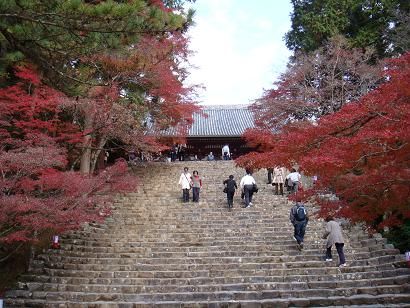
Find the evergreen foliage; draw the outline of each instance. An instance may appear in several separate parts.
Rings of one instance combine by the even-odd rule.
[[[300,50],[307,52],[315,50],[325,44],[327,40],[335,35],[340,34],[349,39],[352,47],[371,47],[375,49],[380,57],[384,57],[390,54],[400,52],[400,47],[393,43],[398,41],[391,36],[389,31],[393,28],[400,32],[404,29],[408,29],[408,24],[402,22],[400,15],[408,16],[410,9],[409,1],[403,0],[378,0],[374,1],[352,0],[292,0],[293,12],[291,16],[292,22],[292,27],[285,37],[288,48],[295,51]]]

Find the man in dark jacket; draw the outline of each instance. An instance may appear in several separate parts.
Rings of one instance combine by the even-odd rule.
[[[226,179],[223,183],[225,186],[225,190],[227,194],[228,209],[233,207],[233,197],[235,193],[235,190],[238,188],[235,180],[233,175],[230,175],[228,179]]]
[[[304,237],[307,224],[309,219],[307,210],[306,209],[300,197],[296,197],[296,203],[291,209],[289,218],[294,227],[294,234],[293,238],[297,241],[298,245],[298,249],[303,249],[304,245]]]

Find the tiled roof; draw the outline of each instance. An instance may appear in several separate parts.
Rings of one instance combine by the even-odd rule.
[[[254,127],[254,120],[253,113],[248,109],[248,105],[220,105],[216,106],[204,106],[202,110],[206,116],[197,113],[193,115],[194,122],[188,132],[188,137],[219,136],[240,136],[244,133],[246,129]]]
[[[217,105],[213,106],[202,106],[202,113],[196,113],[192,116],[194,121],[188,132],[187,137],[234,137],[241,136],[247,128],[254,128],[254,117],[252,112],[248,109],[248,105]],[[178,135],[175,128],[171,128],[161,132],[161,135],[172,136]]]

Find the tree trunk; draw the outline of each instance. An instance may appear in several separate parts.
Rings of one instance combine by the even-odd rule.
[[[95,171],[97,162],[99,158],[100,154],[101,153],[106,142],[106,138],[102,136],[97,146],[97,150],[95,152],[93,156],[93,158],[91,162],[91,173],[94,173]]]
[[[84,134],[82,148],[83,146],[83,150],[81,155],[80,168],[80,172],[84,174],[90,174],[91,168],[91,160],[92,148],[91,150],[92,142],[92,136],[91,132],[93,127],[93,117],[91,113],[89,112],[85,112]]]

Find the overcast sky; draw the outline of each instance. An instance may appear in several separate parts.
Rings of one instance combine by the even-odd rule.
[[[252,100],[260,97],[264,89],[270,88],[278,75],[284,71],[290,52],[286,49],[283,37],[290,27],[290,19],[291,5],[289,0],[257,0],[253,1],[239,0],[198,0],[191,6],[197,11],[194,19],[196,24],[190,31],[191,49],[197,53],[191,58],[190,62],[199,68],[192,70],[188,83],[203,84],[206,88],[200,95],[201,104],[209,105],[246,104]]]

